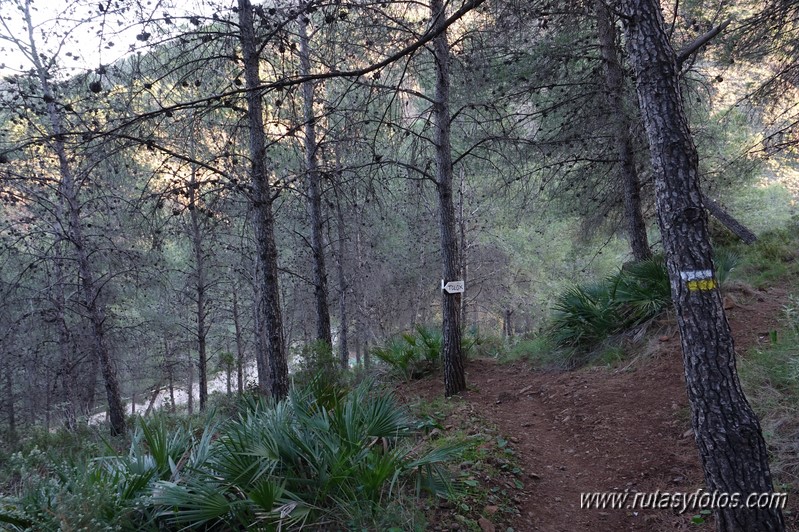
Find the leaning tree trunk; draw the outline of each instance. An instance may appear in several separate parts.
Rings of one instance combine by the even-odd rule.
[[[67,153],[61,115],[56,103],[55,95],[50,83],[50,77],[36,49],[30,12],[30,7],[26,6],[24,14],[28,28],[31,47],[31,55],[47,107],[47,113],[52,135],[52,148],[58,160],[60,177],[58,193],[65,204],[67,225],[65,238],[73,245],[79,274],[81,291],[91,326],[91,336],[95,355],[99,360],[105,385],[112,435],[124,434],[126,427],[125,414],[122,402],[116,370],[112,362],[105,332],[106,311],[100,300],[100,289],[94,279],[92,264],[83,233],[77,187],[70,160]]]
[[[757,236],[748,228],[728,212],[714,200],[704,195],[702,197],[703,204],[709,213],[746,244],[750,245],[757,241]]]
[[[619,170],[623,187],[624,211],[630,245],[635,261],[641,261],[651,258],[652,254],[649,246],[645,221],[642,213],[639,178],[636,168],[629,121],[624,106],[624,74],[618,56],[615,23],[611,11],[602,0],[595,0],[598,39],[604,67],[606,98],[612,117],[613,134],[619,159]]]
[[[436,157],[436,182],[439,204],[442,263],[442,277],[445,282],[459,280],[461,275],[456,228],[456,218],[453,199],[453,168],[450,138],[451,117],[449,107],[449,63],[450,57],[447,33],[442,28],[445,18],[445,7],[442,0],[431,0],[430,5],[433,30],[441,30],[439,34],[433,41],[433,52],[436,69],[436,79],[433,109],[433,119],[435,131],[434,138]],[[442,290],[443,340],[443,351],[445,395],[450,396],[465,390],[466,386],[461,343],[460,313],[461,293],[450,294]]]
[[[737,374],[733,340],[713,271],[706,215],[699,186],[698,155],[689,130],[680,91],[676,58],[665,31],[658,0],[622,0],[623,9],[628,18],[626,31],[630,59],[635,71],[638,97],[648,137],[655,180],[658,217],[680,332],[685,366],[685,377],[692,414],[692,423],[708,489],[712,492],[742,493],[745,498],[748,494],[772,492],[773,488],[768,462],[768,455],[758,420],[742,391]],[[744,509],[723,508],[716,510],[717,531],[775,531],[784,529],[783,513],[778,508]]]
[[[317,146],[314,110],[314,81],[306,81],[302,85],[304,132],[304,144],[306,172],[306,189],[310,228],[311,229],[310,240],[313,258],[314,292],[316,306],[317,340],[332,348],[331,323],[328,301],[327,277],[324,253],[323,236],[323,215],[322,217],[320,174],[317,161]],[[311,74],[309,39],[307,33],[307,24],[301,16],[299,22],[300,76],[307,76]]]
[[[265,298],[262,293],[264,286],[262,278],[261,267],[260,261],[256,261],[255,268],[253,275],[254,288],[253,293],[254,297],[253,306],[254,338],[255,355],[258,386],[258,393],[265,396],[270,394],[270,385],[268,353],[268,343],[266,330],[265,303]]]
[[[251,169],[252,196],[258,259],[261,267],[262,279],[261,293],[264,315],[269,370],[270,390],[274,399],[286,398],[289,389],[287,353],[284,340],[280,302],[279,279],[272,207],[272,194],[266,164],[266,143],[260,85],[258,43],[254,28],[251,0],[238,0],[240,32],[247,94]]]

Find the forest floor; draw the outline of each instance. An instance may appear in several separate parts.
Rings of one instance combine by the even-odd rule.
[[[461,476],[481,483],[493,502],[481,508],[443,503],[435,513],[431,527],[435,530],[467,530],[477,521],[482,531],[565,531],[618,531],[713,530],[712,519],[700,526],[691,522],[697,511],[649,510],[580,509],[580,493],[613,491],[648,492],[693,492],[705,486],[689,419],[689,410],[684,383],[679,335],[674,323],[665,323],[657,335],[650,340],[644,354],[613,367],[589,367],[567,372],[541,372],[522,362],[502,364],[486,359],[469,360],[467,367],[468,391],[458,398],[443,402],[441,376],[432,376],[399,388],[399,394],[407,400],[446,403],[441,424],[445,433],[459,431],[473,437],[485,436],[483,448],[495,447],[487,456],[503,467],[487,471],[466,462],[460,465]],[[730,300],[726,305],[739,356],[745,357],[748,350],[769,340],[769,331],[774,329],[787,293],[781,289],[735,295],[740,304]],[[787,519],[790,530],[799,530],[796,496],[789,495]],[[452,514],[468,513],[472,525],[464,517]]]

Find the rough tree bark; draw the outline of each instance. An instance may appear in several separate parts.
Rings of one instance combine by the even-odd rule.
[[[83,233],[83,227],[80,217],[80,205],[77,185],[66,147],[62,117],[56,103],[56,96],[51,86],[49,74],[37,49],[30,9],[30,4],[26,3],[24,13],[28,30],[31,59],[42,90],[44,100],[47,104],[47,118],[49,122],[51,137],[50,145],[58,159],[60,180],[58,186],[59,199],[64,201],[67,226],[65,237],[73,246],[80,279],[80,287],[84,305],[91,324],[91,334],[95,355],[99,360],[105,386],[112,435],[123,434],[126,429],[125,414],[121,398],[118,379],[107,342],[105,330],[105,308],[100,298],[100,290],[95,280],[90,256]]]
[[[629,121],[624,105],[624,73],[618,55],[614,16],[602,0],[595,0],[595,6],[598,37],[605,78],[605,96],[612,115],[613,134],[619,159],[619,170],[623,188],[624,211],[630,247],[635,261],[641,261],[651,258],[652,254],[649,246],[645,221],[642,213],[639,178],[636,168]]]
[[[331,323],[328,302],[327,276],[324,253],[322,208],[321,201],[321,174],[318,167],[317,156],[318,143],[316,139],[315,118],[313,106],[314,100],[314,81],[305,81],[301,87],[303,102],[305,172],[306,176],[306,196],[311,233],[310,240],[313,258],[313,274],[317,327],[317,339],[332,348]],[[301,15],[298,20],[299,26],[299,42],[300,76],[307,76],[311,74],[310,49],[306,21]]]
[[[688,127],[679,85],[676,56],[669,42],[657,0],[622,0],[621,4],[626,20],[626,32],[630,60],[634,68],[639,102],[647,133],[655,181],[658,217],[681,337],[687,389],[692,413],[692,423],[708,490],[746,495],[773,491],[767,452],[759,422],[742,391],[737,374],[733,340],[713,273],[707,221],[699,185],[698,154]],[[783,515],[780,509],[746,509],[716,508],[716,525],[718,531],[775,531],[784,529]]]
[[[436,167],[436,182],[439,206],[442,261],[442,277],[446,282],[459,280],[462,273],[458,248],[458,238],[456,230],[456,217],[453,199],[453,168],[450,138],[451,115],[449,105],[450,82],[449,75],[450,52],[446,30],[442,30],[433,40],[432,48],[435,62],[436,74],[435,92],[433,110],[434,135]],[[451,396],[465,390],[466,385],[461,343],[460,311],[461,301],[461,294],[449,294],[442,290],[443,340],[442,355],[444,366],[445,396]],[[445,20],[445,6],[443,0],[431,0],[430,5],[433,30],[440,30]]]
[[[238,0],[240,35],[247,92],[249,139],[251,166],[252,199],[258,258],[262,273],[261,294],[269,369],[270,389],[272,396],[277,399],[284,399],[289,392],[288,363],[283,331],[277,260],[277,250],[274,234],[274,218],[272,210],[272,193],[266,163],[266,143],[263,114],[263,106],[259,89],[261,85],[258,48],[253,19],[253,9],[250,0]]]
[[[253,303],[254,319],[254,340],[258,387],[258,393],[265,396],[270,394],[269,387],[270,378],[269,377],[268,344],[266,329],[266,323],[264,303],[264,298],[262,294],[264,284],[262,280],[260,261],[256,261],[255,268],[253,274],[254,288],[253,293],[254,299]]]

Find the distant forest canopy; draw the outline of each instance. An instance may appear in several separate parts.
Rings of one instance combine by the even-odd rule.
[[[0,2],[4,63],[0,97],[0,365],[2,412],[7,424],[72,424],[80,416],[107,409],[116,432],[124,429],[123,403],[166,387],[199,388],[198,406],[190,393],[188,410],[206,407],[209,374],[232,371],[235,389],[246,387],[246,367],[257,367],[255,387],[284,397],[292,358],[316,341],[332,349],[343,364],[368,362],[369,347],[400,331],[443,321],[447,347],[466,329],[490,335],[529,333],[542,327],[554,295],[568,283],[605,275],[627,262],[660,250],[651,162],[624,35],[624,18],[600,2],[402,2],[199,2],[195,5],[125,1],[42,3],[25,0]],[[757,230],[756,218],[735,207],[761,178],[777,180],[783,166],[794,167],[797,147],[797,4],[753,1],[662,4],[668,37],[678,55],[683,97],[700,160],[702,193]],[[442,299],[441,280],[464,280],[465,293]],[[787,195],[771,194],[767,200],[788,203]]]

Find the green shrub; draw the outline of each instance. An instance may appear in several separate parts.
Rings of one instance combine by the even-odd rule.
[[[799,241],[795,227],[788,227],[769,231],[760,235],[757,241],[749,246],[738,244],[729,248],[729,252],[737,255],[738,259],[736,278],[740,279],[757,287],[768,286],[779,280],[799,277],[799,263],[797,263]]]
[[[664,258],[659,255],[650,259],[629,265],[607,281],[610,285],[610,296],[620,319],[611,334],[644,322],[658,315],[672,304],[670,282]]]
[[[660,315],[672,305],[670,281],[665,261],[661,254],[650,259],[627,265],[614,275],[602,281],[569,288],[555,300],[549,331],[553,340],[558,346],[576,348],[583,351],[593,350],[608,338],[640,325]],[[722,283],[727,280],[730,271],[740,263],[740,257],[732,251],[723,251],[718,253],[714,259],[717,280]]]
[[[339,362],[336,358],[333,352],[332,346],[321,340],[318,340],[302,346],[299,354],[298,361],[297,373],[312,376],[320,372],[331,373],[336,373],[340,367]]]
[[[293,389],[288,400],[276,404],[266,399],[244,396],[238,416],[221,423],[208,419],[200,432],[187,426],[170,428],[163,418],[137,421],[128,451],[71,463],[55,463],[36,447],[29,454],[16,453],[10,460],[19,480],[11,496],[0,499],[0,528],[12,530],[177,530],[182,529],[237,530],[249,527],[270,531],[303,526],[330,529],[388,529],[419,521],[413,502],[423,491],[446,497],[450,491],[449,475],[443,464],[461,453],[461,445],[419,445],[418,426],[389,395],[374,393],[374,384],[366,382],[354,389],[330,390],[330,383]]]
[[[390,396],[370,393],[371,383],[365,383],[339,399],[331,409],[320,408],[320,399],[309,390],[294,390],[288,400],[273,406],[263,403],[256,404],[237,419],[224,426],[215,440],[205,439],[208,449],[197,453],[201,458],[194,460],[180,482],[158,482],[152,499],[166,523],[178,526],[235,528],[246,525],[270,529],[302,524],[342,528],[368,518],[381,519],[382,509],[394,498],[403,493],[409,480],[416,495],[424,489],[437,494],[446,494],[449,477],[441,465],[460,451],[454,446],[421,450],[414,444],[414,424]]]
[[[471,350],[477,357],[490,358],[502,358],[506,351],[506,344],[505,339],[499,336],[479,336],[474,335],[475,340]]]
[[[552,335],[556,344],[563,346],[587,346],[596,344],[617,331],[621,321],[618,306],[614,303],[610,285],[606,282],[602,282],[579,286],[575,286],[568,289],[557,298],[553,307],[554,313],[551,324]]]
[[[314,389],[317,396],[322,397],[334,396],[339,393],[346,393],[352,377],[348,370],[341,369],[340,362],[336,357],[331,346],[322,341],[316,341],[303,346],[299,359],[298,370],[291,376],[294,386],[301,389],[310,388]]]
[[[541,334],[531,338],[518,338],[511,342],[501,360],[508,362],[519,360],[524,360],[530,363],[533,367],[541,369],[555,369],[564,370],[572,366],[572,350],[558,347],[550,335]]]
[[[113,454],[88,460],[82,455],[67,461],[54,461],[52,457],[35,447],[28,454],[18,453],[14,456],[12,467],[18,474],[20,481],[16,487],[19,497],[1,500],[0,521],[19,529],[54,530],[107,530],[136,529],[149,522],[152,514],[146,511],[143,501],[156,481],[170,478],[181,458],[190,446],[190,439],[188,430],[168,430],[160,417],[145,422],[140,418],[132,434],[130,448],[127,454]],[[109,444],[107,451],[114,451]]]
[[[405,381],[421,377],[440,367],[443,338],[440,330],[422,326],[418,326],[413,333],[403,333],[390,339],[382,346],[375,346],[371,351],[372,355],[389,366]]]

